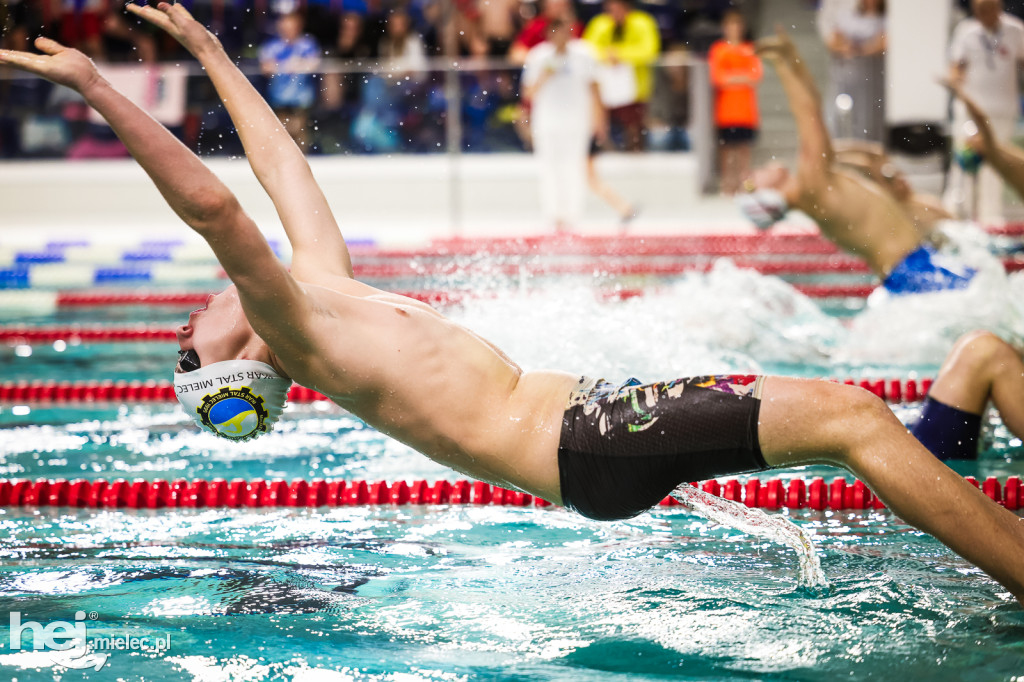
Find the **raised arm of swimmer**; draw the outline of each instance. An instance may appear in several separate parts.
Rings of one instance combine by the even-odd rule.
[[[803,175],[829,173],[834,154],[831,139],[823,120],[820,94],[814,80],[792,42],[784,33],[774,36],[761,39],[756,46],[758,55],[773,65],[784,89],[797,126],[799,142],[798,174]]]
[[[258,228],[242,209],[234,195],[199,159],[158,122],[114,89],[98,72],[92,61],[78,51],[40,37],[35,43],[42,55],[0,50],[0,63],[6,62],[77,90],[91,106],[104,117],[129,151],[150,177],[169,205],[186,223],[206,240],[238,289],[238,294],[252,327],[261,338],[300,351],[304,349],[303,325],[309,317],[302,290],[275,255]],[[162,5],[162,10],[147,8],[147,12],[165,13],[185,10],[179,6]],[[213,36],[208,34],[208,50],[221,49]]]
[[[266,102],[226,54],[217,38],[193,18],[182,5],[161,2],[157,8],[144,5],[127,4],[128,11],[163,29],[177,40],[197,58],[213,83],[235,125],[254,173],[274,203],[293,249],[292,272],[300,281],[314,281],[325,276],[352,276],[349,253],[327,200],[312,174],[308,162]]]
[[[992,129],[987,115],[970,97],[966,95],[957,81],[949,80],[943,82],[965,105],[978,130],[977,134],[970,142],[984,158],[1020,196],[1024,198],[1024,151],[1009,143],[998,139]]]

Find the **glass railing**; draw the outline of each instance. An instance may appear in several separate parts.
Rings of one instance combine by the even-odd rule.
[[[520,96],[521,68],[504,61],[475,59],[454,62],[434,58],[423,70],[399,71],[383,66],[325,62],[317,73],[298,75],[308,80],[313,94],[310,106],[282,111],[308,154],[408,154],[526,152],[530,149],[528,112]],[[7,160],[49,158],[94,158],[123,154],[110,130],[71,91],[8,69],[0,71],[0,158]],[[230,120],[199,66],[165,63],[150,65],[100,64],[101,71],[121,90],[175,132],[192,149],[204,156],[239,156],[242,151]],[[708,103],[703,63],[684,57],[653,66],[655,87],[646,111],[645,149],[656,151],[689,151],[707,136],[700,110]],[[240,66],[260,92],[273,99],[272,78],[260,72],[258,65],[243,61]],[[623,148],[623,132],[613,124],[611,148]]]

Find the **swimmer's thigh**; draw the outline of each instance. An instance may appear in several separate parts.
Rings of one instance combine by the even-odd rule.
[[[758,434],[763,457],[770,467],[785,467],[812,463],[845,464],[847,456],[856,445],[896,426],[906,431],[883,402],[870,393],[859,388],[821,380],[799,379],[770,376],[765,379],[759,416]]]

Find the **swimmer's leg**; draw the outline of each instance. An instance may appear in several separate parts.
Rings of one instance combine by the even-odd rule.
[[[957,409],[974,414],[982,414],[989,400],[993,401],[1004,423],[1016,437],[1024,438],[1024,363],[1016,351],[1008,344],[997,336],[987,331],[975,331],[964,335],[957,342],[947,357],[929,393],[932,398]]]
[[[1024,606],[1024,520],[998,505],[933,456],[904,427],[881,400],[861,389],[829,382],[769,377],[764,386],[759,423],[759,439],[765,461],[774,468],[824,462],[844,467],[868,484],[887,506],[904,521],[932,535],[1003,584]]]

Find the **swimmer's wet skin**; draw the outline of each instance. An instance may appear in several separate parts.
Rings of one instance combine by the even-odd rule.
[[[974,273],[968,268],[949,261],[938,263],[935,254],[926,247],[932,223],[919,229],[910,214],[889,190],[859,173],[846,169],[837,157],[831,137],[825,126],[820,94],[812,75],[790,39],[782,33],[776,36],[763,38],[757,42],[757,53],[773,66],[785,91],[797,128],[799,146],[796,171],[792,173],[776,163],[754,171],[747,187],[749,193],[738,199],[741,208],[750,220],[763,229],[769,227],[791,208],[800,210],[816,222],[822,234],[842,249],[862,259],[893,293],[913,293],[965,287]]]
[[[423,304],[354,281],[347,248],[332,213],[303,156],[268,106],[211,35],[180,4],[155,7],[130,5],[128,10],[171,34],[201,62],[233,120],[253,170],[275,204],[293,249],[291,273],[280,263],[258,229],[226,187],[166,129],[113,89],[84,55],[44,38],[35,42],[44,55],[2,51],[0,60],[77,90],[106,119],[179,216],[208,242],[234,284],[177,330],[181,350],[194,350],[202,367],[239,360],[266,364],[276,376],[316,389],[375,427],[454,469],[559,503],[564,502],[558,450],[576,435],[574,423],[562,437],[567,404],[579,377],[558,371],[523,371],[496,347]],[[1019,599],[1024,596],[1024,524],[931,455],[907,431],[881,401],[862,389],[825,382],[764,376],[759,397],[743,396],[744,408],[718,422],[724,390],[706,390],[687,380],[661,383],[686,398],[635,394],[629,409],[643,421],[659,403],[682,405],[707,418],[712,432],[744,421],[740,441],[706,449],[701,438],[679,440],[670,456],[699,465],[703,476],[754,464],[780,468],[821,461],[845,467],[866,482],[897,515],[934,536],[999,581]],[[615,430],[601,434],[599,426],[570,447],[590,454],[622,436]],[[583,498],[567,483],[570,504]],[[666,421],[689,418],[672,409]],[[690,466],[671,473],[685,478]]]

